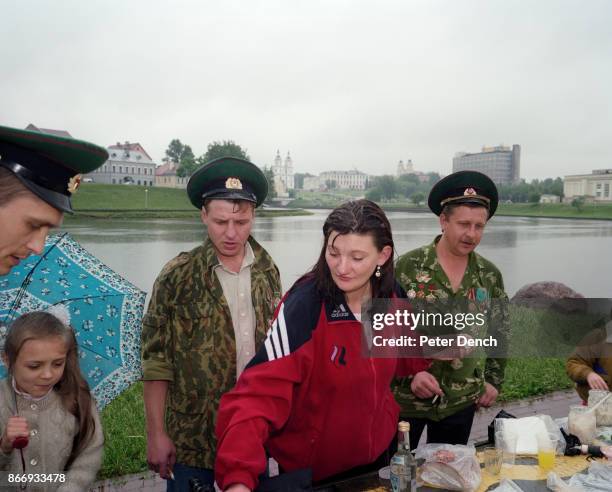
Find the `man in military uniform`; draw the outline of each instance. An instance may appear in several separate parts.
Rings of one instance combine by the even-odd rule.
[[[22,260],[33,253],[41,254],[50,229],[60,226],[64,212],[73,213],[70,198],[76,191],[81,181],[81,174],[90,172],[101,166],[108,158],[108,153],[104,148],[79,140],[38,132],[0,126],[0,275],[5,275]]]
[[[495,184],[484,174],[473,171],[460,171],[443,178],[432,188],[428,201],[429,208],[439,217],[442,234],[437,236],[432,243],[407,253],[400,257],[396,266],[396,277],[410,298],[445,306],[453,302],[487,313],[487,323],[484,329],[495,334],[500,353],[507,345],[508,328],[507,299],[501,273],[494,265],[474,251],[480,242],[488,221],[497,210],[498,196]],[[477,357],[473,353],[471,357],[445,361],[435,360],[429,370],[417,374],[410,380],[405,380],[396,386],[395,395],[401,407],[401,416],[411,422],[410,439],[412,447],[417,446],[424,428],[427,427],[428,442],[458,444],[467,444],[475,411],[479,406],[488,407],[496,400],[504,377],[505,362],[503,358]]]
[[[263,342],[281,293],[279,271],[269,254],[250,235],[256,207],[264,201],[268,186],[264,174],[250,162],[234,158],[220,158],[207,163],[193,174],[187,185],[187,192],[192,203],[201,210],[201,219],[207,227],[208,236],[203,245],[178,256],[166,264],[156,280],[148,310],[143,320],[142,341],[142,358],[148,446],[147,459],[150,467],[168,480],[167,491],[188,491],[189,478],[198,478],[204,483],[212,484],[215,453],[214,425],[220,397],[234,386],[238,375],[254,355],[257,348]]]

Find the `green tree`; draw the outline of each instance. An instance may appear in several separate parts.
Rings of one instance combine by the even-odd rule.
[[[225,140],[221,141],[214,141],[208,145],[206,153],[201,157],[200,162],[205,163],[217,158],[224,157],[235,157],[251,161],[247,151],[248,150],[242,148],[242,147],[231,140]]]
[[[419,204],[425,200],[425,196],[423,193],[419,192],[416,193],[415,193],[411,196],[411,200],[412,200],[414,204],[418,206]]]
[[[165,151],[166,159],[178,165],[177,174],[182,177],[191,175],[196,166],[196,161],[195,156],[190,146],[182,143],[179,139],[173,139]]]
[[[190,176],[196,170],[197,166],[197,162],[194,154],[189,145],[185,145],[181,157],[180,164],[177,170],[177,175],[182,177],[186,176]]]
[[[397,193],[408,199],[412,194],[416,192],[418,187],[418,184],[411,180],[402,180],[401,178],[396,182],[397,188]]]
[[[441,177],[438,173],[434,172],[429,172],[428,174],[427,172],[429,188],[433,187],[434,184],[438,182],[441,178]]]
[[[272,168],[267,166],[263,166],[262,170],[268,182],[268,192],[267,196],[266,201],[277,197],[277,193],[274,186],[274,174]]]
[[[528,199],[529,203],[538,203],[540,199],[541,195],[540,193],[533,191],[532,190],[529,194]]]
[[[416,186],[420,184],[420,181],[417,175],[413,173],[407,173],[409,174],[404,174],[399,177],[398,180],[399,182],[412,183]]]
[[[581,196],[574,198],[571,203],[571,206],[577,209],[578,212],[582,212],[583,207],[585,202],[585,200],[584,196]]]
[[[369,189],[366,193],[365,196],[366,199],[376,202],[380,202],[382,198],[382,194],[380,188],[377,187]]]
[[[313,177],[313,175],[309,173],[295,173],[294,176],[294,184],[296,189],[303,189],[304,178],[307,177]]]
[[[182,156],[184,146],[179,139],[173,139],[169,144],[165,152],[166,157],[172,162],[179,165],[181,158],[181,154]]]
[[[379,178],[377,187],[380,188],[382,198],[389,199],[394,198],[397,190],[396,182],[393,176],[388,175],[384,175]]]

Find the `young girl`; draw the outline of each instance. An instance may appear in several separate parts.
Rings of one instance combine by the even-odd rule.
[[[94,480],[102,459],[103,434],[97,411],[88,386],[79,369],[76,338],[67,321],[49,312],[38,311],[26,314],[14,321],[8,330],[2,355],[9,374],[8,378],[0,380],[0,470],[15,474],[32,474],[32,480],[26,483],[28,490],[84,492]],[[51,474],[57,474],[50,483]]]

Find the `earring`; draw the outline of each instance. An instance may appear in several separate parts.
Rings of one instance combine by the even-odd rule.
[[[379,265],[377,265],[375,273],[375,276],[378,278],[380,278],[382,274],[381,271],[381,266]]]

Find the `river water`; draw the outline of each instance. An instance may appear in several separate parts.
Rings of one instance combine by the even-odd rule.
[[[612,272],[612,221],[501,217],[495,216],[488,225],[477,251],[496,264],[503,274],[507,292],[511,296],[523,285],[537,281],[550,280],[562,282],[587,297],[612,297],[612,285],[609,278]],[[149,292],[157,275],[165,263],[179,252],[188,250],[200,244],[205,236],[204,226],[196,219],[114,219],[110,220],[77,218],[63,227],[86,248],[141,289]],[[288,288],[299,276],[314,264],[320,251],[322,240],[321,228],[328,211],[317,210],[312,216],[257,218],[253,230],[254,237],[270,252],[280,269],[284,288]],[[432,241],[439,230],[437,218],[429,213],[389,212],[388,216],[392,225],[396,249],[399,254]]]

